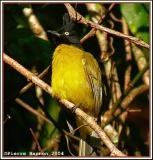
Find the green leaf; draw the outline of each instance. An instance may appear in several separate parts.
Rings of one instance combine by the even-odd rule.
[[[149,8],[147,4],[141,4],[133,3],[125,4],[125,3],[120,5],[121,12],[126,20],[129,26],[130,30],[135,36],[140,38],[147,42],[149,41]]]

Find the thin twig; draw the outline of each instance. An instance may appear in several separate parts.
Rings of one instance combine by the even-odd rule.
[[[99,136],[104,143],[109,149],[111,153],[117,156],[126,156],[126,155],[116,148],[116,147],[111,141],[106,134],[101,128],[95,121],[92,117],[88,115],[80,109],[78,108],[76,108],[75,113],[77,116],[82,117],[82,118]],[[3,57],[4,58],[4,62],[8,64],[12,67],[19,72],[29,80],[30,80],[37,85],[47,92],[50,96],[52,94],[51,89],[51,87],[47,84],[41,80],[36,76],[32,73],[26,69],[14,60],[7,55],[5,53]],[[65,107],[69,109],[74,111],[74,109],[75,105],[72,103],[68,101],[63,99],[64,100],[59,100]],[[36,112],[35,114],[37,114]],[[31,111],[31,108],[30,109]]]
[[[124,40],[126,55],[126,59],[127,61],[131,61],[132,59],[132,54],[131,45],[129,41],[125,40]],[[129,35],[129,30],[128,25],[125,19],[123,17],[122,19],[122,26],[123,30],[122,28],[124,34]]]
[[[34,74],[29,71],[28,70],[18,63],[13,59],[4,53],[3,52],[3,56],[5,63],[9,64],[11,66],[21,74],[26,77],[28,81],[31,81],[36,84],[40,87],[44,89],[48,94],[52,95],[52,91],[50,86],[43,81],[41,80]]]
[[[30,112],[43,120],[48,123],[52,125],[55,123],[53,122],[44,115],[43,115],[36,110],[34,109],[29,105],[20,99],[18,97],[17,99],[16,97],[15,102],[21,106],[22,107]],[[63,133],[74,139],[78,141],[79,141],[79,138],[75,136],[74,136],[70,133],[64,130],[63,129],[61,133],[65,132]]]
[[[142,85],[138,87],[131,90],[128,94],[122,101],[123,102],[119,101],[121,102],[117,105],[119,106],[116,111],[115,109],[114,112],[109,111],[106,113],[105,114],[103,119],[101,123],[101,127],[103,128],[117,118],[125,111],[127,110],[129,105],[133,100],[135,97],[141,94],[149,89],[149,86],[145,85]]]
[[[114,120],[113,117],[114,117],[113,115],[116,110],[118,107],[122,102],[125,97],[126,99],[126,97],[130,92],[131,90],[139,79],[141,78],[148,68],[148,64],[146,64],[142,70],[138,73],[130,83],[128,87],[123,93],[122,97],[119,99],[117,101],[111,109],[112,110],[110,110],[104,113],[106,114],[103,115],[103,119],[101,123],[102,128],[104,127],[112,121]]]
[[[31,127],[30,129],[29,129],[31,133],[36,144],[39,152],[42,152],[42,149],[40,145],[34,132],[33,131]]]
[[[136,62],[139,70],[143,70],[142,69],[147,63],[149,63],[146,58],[142,50],[135,45],[132,45],[132,48],[135,59]],[[148,85],[149,85],[150,81],[149,83],[150,79],[149,81],[149,68],[146,72],[145,74],[144,72],[143,78],[142,78],[145,84]]]
[[[42,118],[37,117],[37,122],[35,134],[35,135],[38,140],[40,136],[40,130],[41,132],[43,125],[44,127],[44,120],[40,119]],[[44,105],[43,92],[43,91],[40,87],[36,86],[35,85],[35,89],[36,97],[39,102],[40,103],[42,104],[40,105]],[[38,103],[37,111],[40,113],[44,114],[43,110],[42,109],[39,105]],[[38,73],[35,66],[32,67],[32,72],[36,74],[37,76],[38,74]],[[35,149],[37,145],[37,143],[33,142],[32,145],[32,147],[30,148]]]
[[[124,91],[122,96],[115,104],[111,110],[112,110],[112,114],[116,109],[117,107],[121,102],[124,96],[125,98],[127,95],[131,90],[139,79],[141,78],[148,68],[149,67],[147,63],[142,70],[138,73],[137,74],[134,78],[129,84],[128,88]]]
[[[116,148],[116,147],[111,141],[106,134],[96,122],[93,117],[92,117],[88,115],[79,108],[76,108],[75,110],[75,114],[83,119],[96,133],[101,139],[104,143],[109,149],[112,154],[113,152],[115,156],[127,156]],[[74,104],[64,99],[63,99],[59,101],[61,102],[61,103],[65,105],[68,109],[73,110],[75,106]]]
[[[128,64],[127,68],[125,72],[124,81],[124,90],[125,90],[127,89],[129,84],[131,80],[131,75],[132,67],[130,63],[132,59],[132,54],[131,45],[129,41],[125,40],[124,41],[125,46],[126,60]],[[122,19],[121,23],[122,21],[123,33],[129,35],[129,33],[128,24],[127,24],[125,19],[123,17]]]
[[[34,83],[30,82],[20,90],[17,96],[19,96],[26,92],[33,86],[34,86]],[[50,65],[44,69],[38,76],[40,79],[44,77],[48,72],[50,68]]]
[[[84,125],[81,125],[73,130],[72,131],[73,134],[81,128],[85,126],[87,126],[87,124],[82,124]]]
[[[80,41],[81,44],[91,37],[93,37],[95,34],[97,30],[98,29],[92,28]],[[113,4],[115,3],[111,4],[109,8],[106,13],[107,14],[102,15],[102,17],[100,17],[100,21],[99,19],[98,24],[101,24],[103,21],[104,23],[104,21],[113,8],[115,4]],[[95,5],[94,6],[96,5],[94,4],[87,3],[87,5],[86,3],[88,9],[90,7],[91,8],[90,6],[93,5],[91,6]],[[97,9],[95,7],[91,7],[93,8]]]
[[[50,124],[53,125],[53,123],[47,118],[40,113],[34,109],[29,105],[20,99],[18,97],[17,99],[16,97],[15,102],[24,108],[32,113],[38,117],[42,118],[44,120]]]
[[[85,42],[85,41],[91,37],[93,37],[95,34],[97,29],[93,28],[80,40],[80,42],[81,44]]]
[[[149,91],[149,86],[145,85],[140,85],[140,86],[135,88],[132,90],[131,91],[124,99],[121,104],[120,107],[121,108],[118,108],[114,114],[115,117],[117,117],[121,115],[124,111],[129,110],[128,108],[129,104],[133,101],[135,97],[147,91],[148,89]]]
[[[137,87],[136,87],[132,90],[130,92],[124,99],[121,104],[121,107],[124,109],[126,109],[129,105],[134,99],[135,97],[143,93],[148,90],[149,90],[149,86],[144,84],[142,85],[141,85]]]
[[[131,65],[128,65],[125,72],[124,81],[124,90],[127,90],[128,87],[131,79],[131,75],[132,67]]]
[[[110,13],[110,18],[111,16],[112,20],[116,21],[114,22],[122,23],[122,19],[119,19],[116,17],[115,16],[113,13]]]
[[[69,145],[69,140],[66,134],[65,137],[68,150],[71,155],[71,156],[75,156],[72,152]]]
[[[136,37],[130,36],[114,30],[108,28],[95,23],[87,20],[81,15],[78,12],[77,14],[77,18],[78,22],[83,24],[86,25],[91,26],[89,27],[94,28],[108,33],[115,36],[123,38],[138,45],[149,49],[150,48],[149,44],[148,44],[140,39]],[[76,19],[76,12],[72,6],[68,3],[65,3],[65,7],[66,7],[72,19]]]

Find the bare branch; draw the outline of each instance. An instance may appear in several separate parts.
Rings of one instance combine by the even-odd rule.
[[[148,62],[142,50],[135,45],[132,45],[132,48],[135,59],[139,70],[143,70],[142,69]],[[149,85],[150,81],[149,83],[150,79],[149,81],[149,68],[144,74],[142,80],[143,78],[144,83],[147,85]]]
[[[149,44],[148,44],[140,39],[136,37],[130,36],[114,30],[108,28],[95,23],[91,21],[86,20],[83,16],[78,13],[77,14],[77,18],[78,22],[83,23],[81,24],[87,25],[93,28],[109,33],[109,34],[123,38],[138,45],[149,49],[150,48]],[[69,3],[65,3],[65,5],[72,19],[76,19],[76,11],[74,9]]]
[[[40,113],[34,109],[26,103],[20,99],[18,97],[17,99],[16,97],[15,102],[20,105],[24,108],[32,113],[38,117],[42,118],[44,120],[49,123],[53,125],[53,123],[48,119]]]
[[[38,141],[37,137],[31,127],[30,129],[29,129],[31,133],[36,144],[39,152],[42,152],[42,149]]]
[[[75,114],[80,117],[94,130],[104,143],[109,149],[112,154],[114,153],[115,156],[127,156],[124,154],[116,148],[116,147],[111,141],[106,134],[101,128],[95,121],[94,118],[88,115],[79,108],[76,108],[74,104],[64,99],[63,99],[59,101],[61,102],[61,103],[65,105],[68,109],[73,110],[74,110],[74,106],[75,108]]]
[[[17,96],[21,95],[30,89],[34,84],[35,83],[30,82],[20,90]],[[44,77],[48,72],[50,68],[50,66],[49,66],[43,70],[38,76],[39,79],[40,77],[40,79]]]
[[[127,68],[125,72],[124,81],[124,90],[125,90],[127,89],[131,79],[131,74],[132,68],[131,64],[128,64]],[[132,58],[132,54],[131,45],[129,41],[125,40],[124,41],[125,47],[126,59],[127,63],[131,62]],[[123,33],[129,35],[129,33],[128,24],[127,24],[125,19],[123,17],[122,19],[122,23],[121,21],[123,29]]]
[[[39,112],[31,107],[31,106],[26,103],[20,99],[18,97],[17,99],[16,97],[15,102],[21,106],[22,107],[30,112],[43,120],[48,123],[52,125],[55,124],[53,122],[44,115]],[[78,141],[79,141],[79,138],[75,136],[74,136],[70,133],[64,130],[61,131],[65,133],[63,134],[65,134],[70,137]]]
[[[121,102],[117,105],[120,106],[115,110],[113,112],[111,111],[106,112],[104,116],[103,120],[101,124],[102,128],[103,128],[108,124],[118,117],[119,116],[125,111],[127,110],[129,105],[133,100],[135,97],[141,94],[149,89],[149,86],[145,85],[142,85],[138,87],[131,90],[127,96],[121,101],[123,102],[119,101]]]
[[[106,134],[101,128],[95,121],[92,117],[88,115],[80,109],[78,107],[75,111],[75,114],[78,116],[82,117],[85,122],[96,132],[104,143],[109,149],[111,153],[112,154],[118,156],[126,156],[125,154],[118,150],[114,144],[111,141]],[[4,62],[8,64],[24,76],[29,80],[30,80],[51,95],[52,94],[51,89],[51,87],[47,84],[41,80],[36,76],[32,73],[26,69],[21,65],[10,57],[8,55],[4,54]],[[71,110],[71,111],[74,110],[75,105],[72,103],[68,101],[63,99],[64,100],[58,100],[63,104],[67,107],[67,108]],[[20,102],[19,99],[18,102]],[[30,108],[29,108],[30,110],[32,109]],[[36,112],[35,114],[37,114]]]
[[[5,63],[9,64],[11,66],[21,74],[26,77],[28,81],[31,81],[37,85],[42,88],[48,93],[51,95],[52,93],[51,87],[47,84],[41,80],[34,74],[29,71],[21,65],[18,63],[13,59],[4,53],[3,56]]]
[[[118,108],[114,114],[115,118],[116,117],[120,115],[125,111],[129,109],[128,108],[129,104],[133,101],[135,97],[143,93],[148,90],[149,90],[149,86],[145,85],[142,85],[138,87],[133,89],[132,91],[131,89],[131,91],[124,99],[121,104],[120,108]]]

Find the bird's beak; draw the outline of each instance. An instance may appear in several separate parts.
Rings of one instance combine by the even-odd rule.
[[[49,30],[46,32],[50,35],[51,33],[51,36],[60,37],[60,35],[57,31],[53,31]]]

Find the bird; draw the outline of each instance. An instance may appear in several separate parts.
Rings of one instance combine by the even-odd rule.
[[[84,51],[84,50],[80,42],[79,38],[75,29],[76,22],[70,18],[69,14],[65,13],[63,17],[63,25],[58,31],[48,30],[47,33],[52,39],[56,43],[56,47],[53,53],[52,62],[52,73],[51,78],[52,96],[58,99],[65,99],[73,103],[82,110],[89,115],[97,119],[99,115],[102,103],[102,82],[101,71],[97,61],[91,53]],[[92,151],[92,147],[87,140],[89,140],[93,133],[93,130],[88,126],[86,124],[80,117],[76,117],[76,123],[78,127],[84,125],[79,129],[81,138],[79,146],[79,156],[85,156],[90,155]]]

